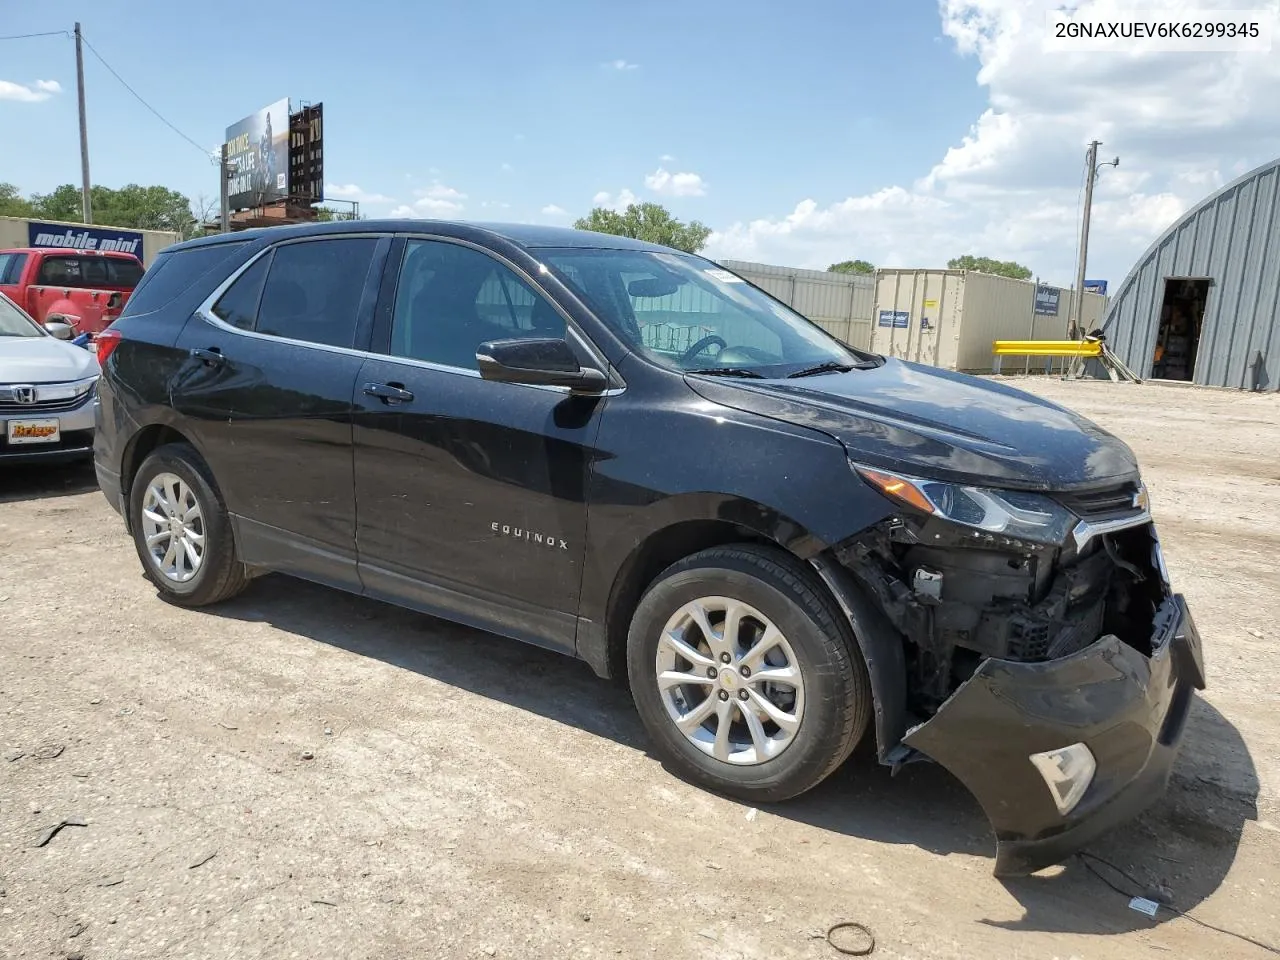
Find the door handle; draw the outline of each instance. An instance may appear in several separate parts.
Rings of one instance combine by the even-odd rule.
[[[192,348],[189,352],[190,356],[210,365],[218,365],[224,363],[226,359],[218,348]]]
[[[392,383],[378,383],[370,382],[363,385],[363,392],[368,395],[382,399],[384,403],[391,404],[412,401],[415,395],[401,385]]]

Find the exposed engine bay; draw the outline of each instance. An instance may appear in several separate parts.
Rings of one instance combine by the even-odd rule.
[[[904,638],[909,709],[929,718],[987,657],[1022,663],[1053,661],[1081,651],[1103,636],[1111,633],[1144,656],[1150,656],[1153,622],[1167,595],[1152,526],[1149,522],[1112,532],[1070,536],[1061,547],[967,529],[934,517],[908,514],[885,521],[837,547],[836,557],[878,601],[883,611]]]

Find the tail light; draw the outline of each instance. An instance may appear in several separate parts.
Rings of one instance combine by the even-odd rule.
[[[108,328],[98,333],[94,341],[100,366],[105,369],[108,359],[124,338],[119,331]]]

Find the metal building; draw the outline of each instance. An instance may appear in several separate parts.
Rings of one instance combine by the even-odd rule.
[[[1115,292],[1104,327],[1110,347],[1143,378],[1190,381],[1198,384],[1254,390],[1280,390],[1280,162],[1279,158],[1248,173],[1214,193],[1178,220],[1147,250]]]
[[[885,355],[965,372],[990,372],[994,339],[1060,339],[1066,336],[1067,319],[1073,303],[1073,293],[1069,290],[970,271],[886,268],[877,270],[873,276],[837,273],[724,259],[722,265],[754,283],[850,345]],[[1085,296],[1083,319],[1088,330],[1098,326],[1106,308],[1106,297],[1088,292]]]
[[[876,282],[872,276],[778,266],[735,260],[723,260],[722,265],[760,287],[821,327],[841,341],[862,349],[869,349],[874,321]]]
[[[1061,339],[1066,336],[1067,322],[1075,300],[1072,290],[973,271],[884,268],[876,271],[876,316],[869,348],[874,352],[961,372],[982,373],[992,370],[992,346],[994,340]],[[1106,311],[1106,297],[1086,292],[1082,311],[1085,327],[1095,328]]]

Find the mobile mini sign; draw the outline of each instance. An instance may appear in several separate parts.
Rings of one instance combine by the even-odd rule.
[[[135,231],[112,228],[79,226],[31,221],[28,225],[28,246],[43,248],[63,248],[71,250],[128,253],[143,259],[143,234]]]

